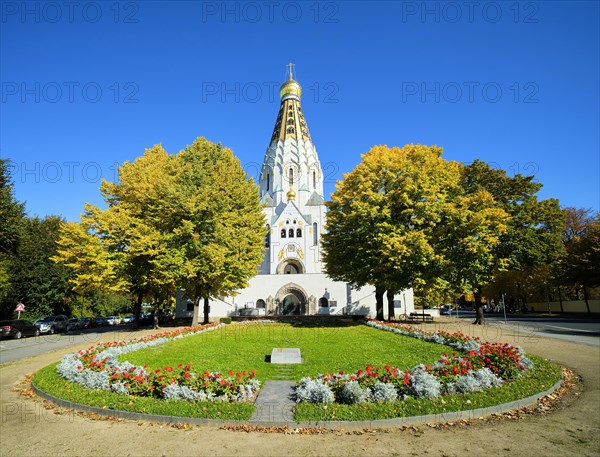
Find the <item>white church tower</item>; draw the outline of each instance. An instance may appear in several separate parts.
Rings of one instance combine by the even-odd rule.
[[[326,221],[326,208],[324,204],[323,175],[316,149],[311,138],[301,105],[302,90],[300,84],[293,79],[292,64],[289,64],[289,79],[282,84],[280,90],[281,101],[275,126],[264,158],[259,181],[260,195],[268,233],[265,242],[265,255],[256,276],[249,281],[249,286],[230,297],[214,297],[210,299],[211,319],[228,316],[260,316],[347,315],[376,316],[374,288],[370,286],[354,289],[342,282],[334,281],[327,276],[321,257],[321,237]],[[176,315],[180,318],[190,318],[193,313],[193,304],[182,290],[178,297]],[[410,312],[414,310],[412,290],[400,292],[397,314]]]
[[[281,102],[275,126],[262,166],[260,178],[260,194],[269,231],[266,243],[267,251],[260,269],[261,274],[301,274],[322,273],[323,269],[320,252],[320,235],[325,222],[325,210],[323,192],[323,174],[315,146],[312,142],[306,121],[300,103],[302,91],[300,86],[292,77],[291,63],[289,78],[281,87],[280,92]]]

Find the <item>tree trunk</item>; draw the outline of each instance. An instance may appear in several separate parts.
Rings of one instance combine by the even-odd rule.
[[[140,325],[140,318],[143,300],[143,295],[141,292],[137,294],[137,299],[134,305],[134,328],[138,328]]]
[[[394,292],[390,290],[387,291],[388,311],[388,320],[390,321],[394,319],[395,318],[394,301]]]
[[[200,297],[195,295],[194,300],[194,306],[193,315],[192,326],[197,326],[199,323],[199,309]]]
[[[475,324],[480,325],[484,324],[484,317],[483,306],[481,302],[481,295],[480,288],[478,287],[474,289],[473,293],[475,301],[476,320],[472,323]]]
[[[158,329],[159,327],[159,305],[157,304],[156,303],[154,307],[153,320],[153,329]]]
[[[203,309],[204,317],[203,324],[208,324],[209,322],[209,316],[210,310],[209,299],[210,298],[206,297],[204,299],[204,305]]]
[[[564,312],[563,305],[562,295],[560,285],[557,286],[559,299],[561,314]]]
[[[376,286],[375,294],[376,302],[376,319],[382,321],[384,320],[384,314],[383,295],[385,291],[385,290],[378,286]]]
[[[591,314],[588,297],[586,284],[584,282],[583,284],[583,289],[585,302],[588,314]]]

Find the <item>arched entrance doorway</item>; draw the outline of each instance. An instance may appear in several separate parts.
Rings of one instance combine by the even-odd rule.
[[[287,315],[291,316],[296,315],[305,315],[307,311],[307,305],[308,301],[306,293],[300,286],[291,283],[282,287],[278,292],[276,296],[277,310],[277,314],[282,315]]]
[[[278,265],[277,274],[304,274],[304,268],[303,264],[299,261],[295,259],[286,259]]]

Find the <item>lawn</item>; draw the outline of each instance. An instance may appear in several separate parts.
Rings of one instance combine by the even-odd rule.
[[[120,356],[122,361],[127,360],[136,365],[146,365],[151,369],[191,362],[195,370],[225,372],[229,370],[240,371],[256,369],[256,378],[262,381],[272,379],[285,379],[298,380],[302,377],[341,371],[349,372],[364,369],[367,365],[383,366],[387,364],[407,370],[420,363],[433,363],[445,352],[449,352],[447,347],[381,331],[356,323],[338,323],[334,325],[294,324],[228,325],[214,331],[173,341],[163,345]],[[300,348],[304,363],[297,365],[275,365],[268,362],[272,349],[277,347]]]
[[[355,372],[369,365],[381,367],[389,365],[405,370],[421,363],[428,364],[438,360],[443,353],[453,352],[449,347],[375,329],[361,324],[337,322],[331,325],[297,324],[273,324],[227,325],[216,330],[175,340],[165,344],[126,354],[120,357],[136,365],[147,365],[149,369],[191,363],[194,371],[249,371],[255,369],[258,380],[283,379],[298,380],[304,376],[315,376],[320,373]],[[295,409],[295,419],[301,421],[336,420],[368,420],[465,410],[495,405],[526,397],[549,388],[560,379],[560,367],[532,355],[535,366],[520,377],[499,387],[476,393],[457,395],[447,395],[431,400],[408,398],[403,401],[349,405],[333,404],[327,406],[309,403],[298,403]],[[189,417],[248,420],[255,409],[254,404],[240,403],[167,401],[155,398],[126,396],[112,392],[91,390],[60,378],[54,364],[41,369],[33,380],[41,389],[58,397],[78,403],[113,409]],[[300,348],[305,363],[298,365],[273,365],[268,362],[273,347]]]

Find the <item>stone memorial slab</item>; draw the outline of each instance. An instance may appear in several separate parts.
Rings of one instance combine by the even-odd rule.
[[[299,364],[304,363],[299,348],[273,348],[271,356],[271,363],[278,364]]]

